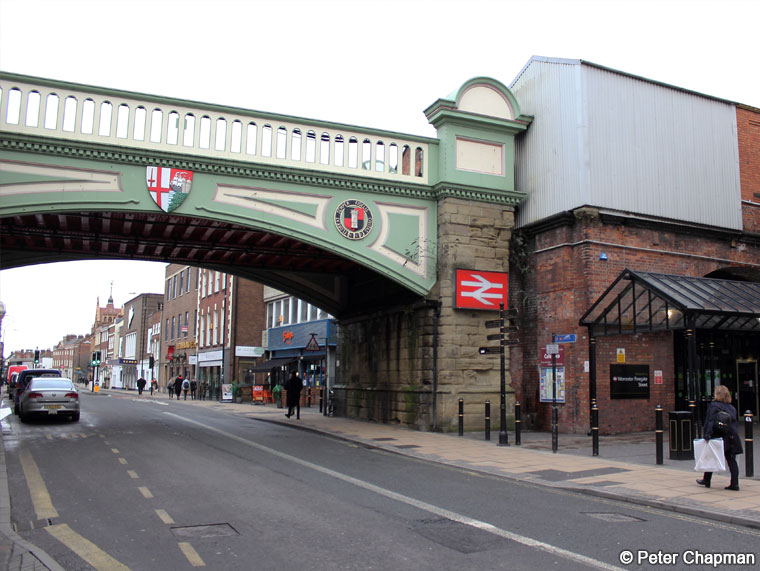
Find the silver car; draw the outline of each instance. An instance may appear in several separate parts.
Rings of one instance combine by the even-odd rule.
[[[31,379],[19,397],[19,412],[21,421],[25,423],[31,416],[68,416],[75,422],[79,421],[80,415],[80,402],[78,390],[70,379],[62,377],[39,377]]]

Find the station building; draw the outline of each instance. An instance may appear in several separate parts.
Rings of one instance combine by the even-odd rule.
[[[669,410],[693,410],[697,423],[717,383],[728,385],[738,409],[758,414],[758,363],[760,359],[760,109],[694,92],[585,61],[532,57],[510,86],[524,113],[534,117],[528,130],[515,140],[515,187],[528,194],[515,212],[515,227],[511,239],[510,306],[518,311],[521,344],[511,349],[510,380],[523,413],[523,427],[550,429],[552,363],[546,346],[558,345],[557,370],[560,432],[583,433],[589,431],[591,399],[597,401],[602,435],[654,429],[656,404]]]

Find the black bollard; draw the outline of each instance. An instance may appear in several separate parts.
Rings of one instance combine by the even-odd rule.
[[[322,413],[323,411],[323,401],[324,387],[320,385],[319,392],[319,412]]]
[[[599,456],[599,430],[598,426],[599,422],[598,413],[598,408],[597,404],[596,399],[592,399],[592,456]]]
[[[745,456],[745,477],[754,477],[753,444],[753,414],[748,410],[744,413],[745,427],[745,448],[744,452]]]
[[[489,442],[491,438],[490,435],[490,400],[486,400],[485,403],[485,440]]]
[[[463,436],[463,419],[464,415],[463,410],[463,400],[461,397],[459,400],[459,411],[458,415],[459,421],[458,432],[459,436]]]
[[[516,445],[521,445],[521,407],[519,401],[516,401],[515,406],[515,441]]]
[[[309,408],[311,407],[312,395],[311,387],[308,387],[307,390],[307,408]]]
[[[663,458],[663,410],[662,406],[658,404],[655,409],[656,421],[656,464],[661,465],[664,463]]]

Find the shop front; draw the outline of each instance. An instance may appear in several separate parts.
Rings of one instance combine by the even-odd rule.
[[[269,329],[267,333],[269,361],[256,366],[254,370],[268,373],[268,383],[272,386],[283,383],[292,370],[297,371],[304,384],[306,395],[328,385],[334,376],[334,369],[336,338],[336,325],[333,319],[325,319]]]

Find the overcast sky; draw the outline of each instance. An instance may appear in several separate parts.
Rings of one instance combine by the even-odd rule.
[[[424,135],[436,135],[421,111],[474,76],[489,75],[509,85],[532,55],[580,59],[718,97],[760,107],[757,24],[760,19],[760,3],[756,0],[519,1],[449,0],[318,1],[274,0],[0,0],[0,70],[42,77]],[[8,308],[2,331],[6,356],[13,349],[50,348],[67,333],[87,333],[92,326],[97,298],[106,303],[112,282],[114,299],[118,306],[141,292],[162,292],[164,264],[125,262],[73,262],[0,271],[0,298]]]

